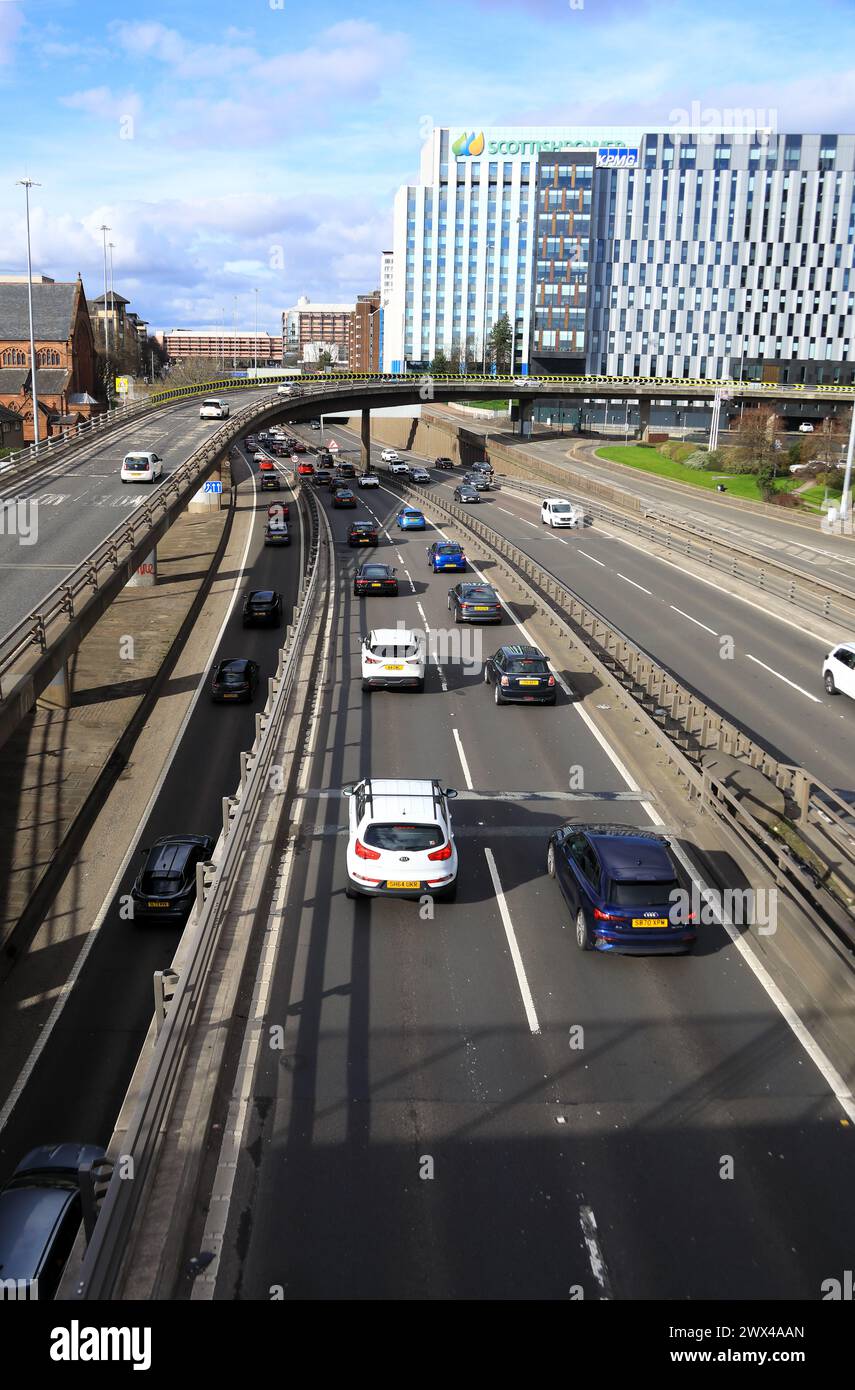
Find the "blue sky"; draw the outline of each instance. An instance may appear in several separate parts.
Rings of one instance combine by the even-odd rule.
[[[101,223],[113,228],[115,286],[155,328],[201,327],[232,320],[233,296],[239,295],[239,324],[252,327],[255,285],[260,289],[260,326],[278,332],[280,311],[304,292],[316,300],[348,300],[378,284],[380,250],[390,244],[392,199],[399,184],[415,179],[423,131],[433,124],[473,129],[495,125],[592,124],[668,124],[677,109],[766,111],[779,131],[855,131],[855,3],[851,0],[718,2],[713,6],[633,0],[475,0],[459,3],[304,4],[294,0],[245,0],[241,6],[148,0],[136,17],[100,0],[0,0],[0,100],[4,176],[0,183],[0,271],[25,269],[22,175],[40,180],[32,194],[33,268],[62,279],[81,272],[90,296],[102,289]]]

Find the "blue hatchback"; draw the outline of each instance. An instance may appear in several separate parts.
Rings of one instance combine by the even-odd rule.
[[[571,823],[552,832],[548,843],[547,872],[557,880],[574,919],[577,947],[630,954],[683,953],[690,951],[697,937],[693,915],[685,911],[686,898],[673,855],[663,835],[620,825]]]
[[[422,530],[426,529],[426,521],[422,512],[413,508],[406,507],[401,509],[396,518],[397,524],[400,529],[418,529]]]
[[[454,542],[443,542],[437,541],[425,549],[428,562],[434,573],[445,571],[467,571],[467,560],[461,544]]]

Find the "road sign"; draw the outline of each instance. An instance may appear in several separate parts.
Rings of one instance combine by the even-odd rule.
[[[126,376],[119,376],[115,378],[115,389],[118,395],[127,395],[129,391],[129,378]]]
[[[222,482],[214,480],[207,480],[204,484],[203,492],[208,493],[222,493]]]
[[[332,453],[335,453],[339,451],[339,446],[335,440],[331,439],[327,445],[327,450]]]

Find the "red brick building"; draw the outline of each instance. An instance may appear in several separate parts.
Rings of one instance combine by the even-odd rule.
[[[36,356],[36,391],[38,400],[41,438],[56,434],[104,409],[99,380],[93,331],[82,281],[55,282],[43,276],[32,279],[33,315]],[[26,276],[0,277],[0,404],[22,418],[26,443],[34,439],[27,282]]]

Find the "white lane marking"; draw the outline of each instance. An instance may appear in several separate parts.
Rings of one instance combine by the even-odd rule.
[[[617,576],[618,577],[645,593],[652,596],[652,591],[632,580],[620,572],[616,572]]]
[[[529,1027],[532,1034],[540,1034],[541,1030],[510,914],[499,877],[494,857],[491,849],[485,847],[484,851],[510,951],[513,964]]]
[[[600,1296],[601,1300],[611,1299],[611,1289],[608,1273],[599,1242],[595,1217],[591,1208],[583,1205],[580,1209],[580,1223],[593,1276],[601,1291]]]
[[[671,603],[670,608],[706,631],[718,637],[718,633],[689,614],[672,604]]]
[[[777,678],[808,698],[810,700],[816,703],[822,703],[821,699],[794,682],[749,653],[746,653],[747,659],[752,661]]]
[[[540,530],[540,526],[524,518],[516,518],[523,521],[523,523],[528,525],[534,529]]]
[[[577,548],[579,554],[584,556],[597,565],[601,567],[606,567],[604,563],[595,557],[586,552],[580,548]]]
[[[428,621],[423,607],[420,601],[417,601],[417,608],[424,624],[426,629],[428,629]]]
[[[459,732],[456,728],[452,730],[463,771],[466,784],[468,790],[473,790],[473,784],[468,764],[462,744]]]
[[[555,536],[553,531],[551,538],[557,541],[565,545],[569,544],[567,540],[562,537]]]
[[[496,509],[504,513],[505,514],[517,519],[514,513],[506,508],[502,507],[497,504]]]
[[[416,593],[416,587],[414,582],[409,572],[405,567],[404,571],[411,586],[412,593]]]
[[[218,633],[212,645],[207,663],[173,741],[160,774],[140,818],[137,829],[104,900],[89,928],[84,942],[47,1021],[25,1063],[0,1113],[0,1133],[6,1125],[56,1025],[86,962],[127,868],[134,857],[150,815],[156,803],[201,694],[206,689],[209,673],[239,595],[239,586],[246,572],[248,554],[255,527],[251,518],[239,570],[231,598]],[[254,474],[249,473],[253,489],[252,511],[254,514],[258,497]]]
[[[844,1079],[755,954],[744,935],[736,929],[729,914],[725,912],[720,915],[720,923],[744,961],[779,1012],[801,1046],[822,1076],[851,1122],[855,1123],[855,1097]],[[713,892],[696,866],[678,843],[670,841],[674,853],[698,884],[701,892]]]

